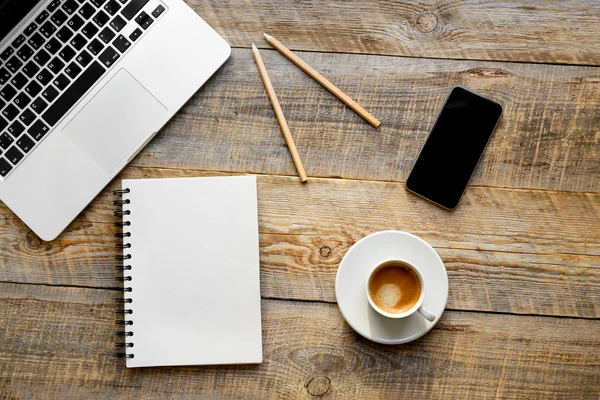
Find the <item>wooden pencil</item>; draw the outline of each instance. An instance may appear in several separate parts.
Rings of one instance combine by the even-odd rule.
[[[276,39],[265,33],[263,34],[268,43],[272,45],[276,49],[310,76],[318,82],[356,112],[368,122],[376,128],[380,126],[380,121],[338,88],[313,68]]]
[[[302,183],[307,181],[307,176],[288,125],[274,90],[261,56],[257,48],[253,42],[252,47],[253,55],[266,90],[279,123],[294,163]]]

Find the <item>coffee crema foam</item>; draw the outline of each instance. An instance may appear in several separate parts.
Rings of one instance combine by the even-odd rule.
[[[418,301],[421,294],[421,286],[419,278],[415,272],[405,264],[397,261],[392,261],[382,265],[373,275],[369,283],[369,295],[377,307],[386,312],[396,314],[402,313],[411,309]]]

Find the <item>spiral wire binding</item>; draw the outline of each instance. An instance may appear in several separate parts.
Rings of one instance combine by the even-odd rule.
[[[124,327],[124,330],[116,332],[116,336],[122,337],[122,341],[117,342],[116,347],[121,350],[116,352],[116,357],[130,359],[134,358],[134,354],[126,351],[130,348],[134,348],[134,343],[126,339],[134,335],[133,331],[127,330],[129,326],[133,325],[133,321],[126,316],[133,314],[133,310],[126,305],[133,303],[132,297],[126,297],[126,293],[132,292],[132,287],[123,286],[124,296],[120,298],[116,298],[115,301],[123,304],[123,309],[115,311],[117,315],[122,315],[122,319],[117,319],[116,324]],[[122,238],[124,243],[115,245],[115,249],[124,251],[114,258],[120,263],[114,267],[118,271],[122,271],[123,275],[115,277],[115,280],[124,284],[132,281],[132,277],[127,275],[127,271],[132,271],[132,266],[126,261],[132,258],[131,254],[126,254],[125,249],[131,248],[131,244],[125,242],[126,238],[132,237],[130,232],[121,232],[114,235],[117,238]],[[125,220],[126,216],[130,215],[132,211],[123,208],[130,204],[130,200],[123,197],[130,192],[130,188],[119,190],[114,190],[113,195],[120,197],[112,203],[118,208],[114,212],[114,216],[120,219],[114,225],[118,228],[122,228],[130,226],[131,222]]]

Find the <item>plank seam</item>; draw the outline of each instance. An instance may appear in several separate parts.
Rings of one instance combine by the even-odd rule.
[[[437,60],[464,61],[486,62],[495,63],[508,63],[521,64],[538,65],[559,66],[580,67],[599,68],[600,64],[574,64],[559,62],[553,63],[545,62],[525,61],[515,60],[493,59],[469,58],[436,57],[428,56],[395,55],[393,54],[382,54],[363,52],[340,52],[321,50],[303,50],[292,47],[288,47],[293,51],[299,53],[328,54],[335,54],[361,56],[370,56],[396,58],[416,59]],[[261,50],[278,51],[271,47],[257,44],[256,46]],[[245,50],[246,49],[251,50],[251,46],[239,46],[233,45],[232,48]]]

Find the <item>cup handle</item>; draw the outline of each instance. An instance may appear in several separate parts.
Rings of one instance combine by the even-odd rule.
[[[431,322],[432,322],[436,319],[436,315],[432,313],[432,312],[422,305],[421,305],[417,311],[426,319]]]

